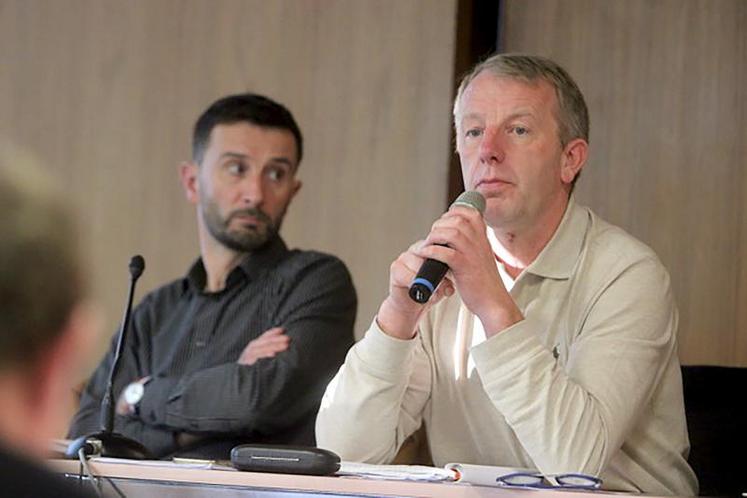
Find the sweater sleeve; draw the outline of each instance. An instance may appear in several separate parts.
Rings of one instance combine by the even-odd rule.
[[[666,271],[657,260],[647,258],[636,262],[620,271],[598,294],[590,304],[582,327],[568,349],[565,361],[558,361],[555,356],[537,337],[539,323],[531,316],[471,349],[486,392],[494,405],[503,414],[539,470],[546,473],[577,472],[599,475],[630,433],[639,415],[649,402],[668,359],[675,354],[677,315]]]
[[[386,335],[374,320],[364,338],[349,351],[344,364],[326,390],[316,424],[316,433],[318,445],[336,452],[345,460],[380,464],[390,462],[405,439],[420,427],[424,407],[430,395],[431,374],[428,360],[418,336],[411,340],[400,340]]]

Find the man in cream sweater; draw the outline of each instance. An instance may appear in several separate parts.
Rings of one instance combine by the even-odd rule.
[[[404,440],[424,422],[435,464],[454,462],[534,468],[543,473],[583,473],[601,477],[605,489],[672,495],[697,495],[697,481],[686,460],[689,448],[676,343],[677,315],[668,273],[651,249],[573,201],[572,188],[588,156],[588,111],[577,85],[557,63],[536,56],[496,55],[477,66],[462,82],[454,105],[456,140],[466,189],[480,191],[487,203],[483,219],[476,210],[456,205],[435,222],[427,238],[414,244],[390,266],[390,290],[364,339],[350,350],[344,365],[328,388],[316,423],[318,445],[338,452],[343,459],[388,464]],[[451,270],[426,306],[415,303],[407,294],[411,282],[426,257],[446,262]]]

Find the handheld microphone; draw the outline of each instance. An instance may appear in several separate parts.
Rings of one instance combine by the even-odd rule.
[[[101,406],[101,431],[90,435],[81,436],[73,441],[68,447],[65,453],[68,458],[77,458],[79,450],[83,449],[86,455],[94,454],[107,457],[135,459],[155,459],[150,451],[138,442],[113,431],[115,411],[115,404],[113,394],[113,383],[119,368],[121,353],[129,324],[135,287],[137,281],[145,269],[145,262],[143,256],[137,255],[132,257],[129,264],[130,280],[127,300],[122,321],[120,327],[117,343],[107,384]]]
[[[422,265],[415,278],[412,282],[409,291],[409,296],[416,302],[423,304],[427,302],[445,275],[449,268],[445,263],[432,259],[428,258]],[[464,191],[452,204],[452,206],[465,206],[473,208],[479,211],[481,215],[484,213],[486,202],[482,194],[476,191]]]

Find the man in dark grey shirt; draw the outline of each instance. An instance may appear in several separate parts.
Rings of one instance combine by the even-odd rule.
[[[158,456],[178,454],[226,459],[231,446],[244,442],[314,444],[314,418],[326,385],[341,364],[352,341],[357,297],[345,265],[333,256],[311,251],[288,250],[278,233],[285,211],[302,184],[295,174],[302,155],[302,135],[290,112],[278,103],[257,95],[245,94],[226,97],[212,104],[196,122],[193,139],[193,161],[181,165],[181,178],[188,200],[196,206],[201,255],[185,277],[150,293],[135,310],[114,390],[118,398],[115,431],[137,440]],[[99,430],[100,403],[112,361],[113,346],[92,376],[70,429],[70,438]]]

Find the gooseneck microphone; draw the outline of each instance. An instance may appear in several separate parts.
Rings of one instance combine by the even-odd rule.
[[[410,286],[409,291],[410,298],[417,302],[422,304],[427,302],[445,275],[449,268],[445,263],[432,259],[428,258],[422,265]],[[484,213],[486,203],[484,197],[478,191],[464,191],[452,204],[452,206],[465,206],[473,208],[479,211],[481,215]]]
[[[137,281],[145,269],[145,262],[143,256],[137,255],[132,257],[129,264],[130,280],[127,300],[106,388],[101,406],[101,431],[90,435],[81,436],[73,441],[66,450],[65,455],[70,458],[77,458],[81,448],[84,454],[118,458],[137,459],[152,459],[156,458],[141,443],[114,432],[115,402],[113,394],[113,383],[119,368],[121,353],[129,325],[135,286]]]

